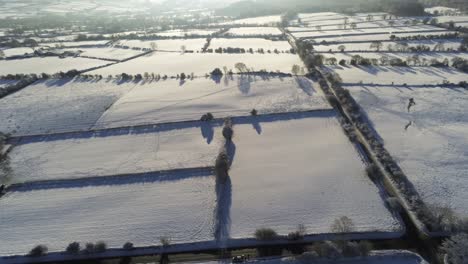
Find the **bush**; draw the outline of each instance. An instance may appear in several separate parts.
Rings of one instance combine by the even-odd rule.
[[[78,254],[80,251],[80,244],[77,242],[73,242],[69,244],[66,249],[66,252],[72,254]]]
[[[331,227],[331,231],[334,233],[348,233],[353,232],[355,228],[354,224],[351,219],[346,216],[343,216],[338,219],[335,220]]]
[[[403,207],[402,206],[398,200],[398,199],[394,197],[390,197],[386,199],[386,202],[389,207],[390,208],[395,211],[397,212],[401,212],[403,211]]]
[[[216,68],[211,72],[211,75],[216,76],[222,76],[223,74],[224,73],[220,70],[222,69]]]
[[[95,251],[95,245],[92,243],[86,243],[85,246],[84,252],[88,254],[94,253]]]
[[[105,242],[100,241],[96,243],[94,248],[95,252],[100,253],[105,252],[107,250],[107,246]]]
[[[161,245],[163,245],[165,247],[169,246],[171,242],[171,241],[169,237],[161,237],[160,240]]]
[[[126,242],[123,246],[123,249],[128,250],[133,250],[134,248],[134,244],[130,242]]]
[[[215,118],[214,117],[211,113],[207,113],[203,115],[200,120],[206,122],[211,121]]]
[[[230,119],[226,119],[224,123],[224,125],[222,133],[225,139],[229,141],[231,141],[234,133],[232,125],[232,120]]]
[[[270,241],[276,239],[278,236],[276,232],[273,229],[269,228],[261,228],[256,230],[254,235],[257,240],[266,241]]]
[[[320,257],[325,258],[336,259],[341,257],[342,255],[336,244],[330,241],[326,241],[326,242],[319,243],[314,245],[313,249]]]
[[[374,164],[371,164],[366,167],[366,173],[370,179],[374,181],[379,180],[383,177],[382,176],[378,167]]]
[[[34,257],[38,257],[43,256],[47,254],[48,250],[47,246],[43,245],[39,245],[35,247],[29,252],[29,256]]]
[[[298,225],[297,230],[288,234],[288,240],[295,241],[302,240],[306,234],[307,233],[306,228],[303,224],[299,224],[301,225]]]
[[[445,240],[442,244],[441,248],[442,252],[446,254],[447,262],[449,264],[464,264],[468,263],[468,234],[459,234]]]
[[[368,256],[371,251],[372,251],[373,247],[371,243],[367,241],[360,241],[358,245],[361,256]]]

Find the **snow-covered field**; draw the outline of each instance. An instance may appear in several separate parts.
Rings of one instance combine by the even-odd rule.
[[[216,199],[214,178],[210,175],[196,174],[192,175],[179,173],[153,177],[148,176],[141,182],[126,184],[125,179],[112,181],[109,185],[43,189],[11,192],[0,200],[0,221],[2,225],[2,241],[7,243],[0,243],[0,255],[27,254],[35,245],[44,244],[48,246],[49,251],[64,251],[68,244],[75,241],[80,242],[83,248],[86,242],[104,241],[109,247],[120,248],[129,240],[136,246],[160,245],[160,237],[167,237],[174,243],[185,243],[199,241],[213,240],[213,213]]]
[[[270,50],[272,51],[276,49],[280,51],[288,51],[291,49],[291,45],[286,41],[273,41],[265,39],[259,38],[239,38],[235,39],[229,38],[215,38],[211,40],[210,47],[214,49],[221,48],[229,48],[227,47],[236,48],[242,48],[247,50],[251,48],[256,51],[260,48],[264,49],[265,51]]]
[[[97,83],[91,82],[49,80],[39,82],[1,99],[0,108],[0,131],[4,133],[10,133],[14,135],[22,135],[46,133],[54,133],[66,131],[82,130],[86,130],[93,126],[100,117],[119,97],[127,92],[136,85],[133,83],[118,84],[101,81]]]
[[[267,16],[248,18],[235,20],[222,23],[219,24],[222,25],[260,25],[258,26],[265,25],[269,25],[278,23],[282,20],[280,15],[273,15],[271,16]]]
[[[13,148],[10,154],[12,168],[14,173],[12,182],[21,182],[45,180],[82,178],[127,174],[143,173],[152,171],[213,166],[219,149],[219,141],[220,130],[210,124],[196,123],[191,126],[177,125],[169,125],[153,128],[145,128],[123,129],[119,131],[107,131],[95,133],[82,133],[68,138],[60,136],[50,136],[43,139],[21,142]]]
[[[282,33],[278,28],[274,27],[241,27],[237,28],[231,28],[225,33],[229,35],[240,36],[263,35],[267,35],[265,36],[271,35],[278,36],[282,34]]]
[[[1,50],[4,52],[4,56],[6,57],[17,56],[26,54],[30,54],[34,52],[35,51],[31,48],[30,48],[20,47],[22,48],[18,48],[0,49]]]
[[[383,43],[383,47],[379,50],[384,51],[389,50],[389,44],[393,50],[397,48],[396,47],[400,42],[400,44],[404,43],[408,44],[408,47],[415,47],[419,45],[423,45],[427,46],[431,48],[431,50],[439,43],[443,43],[445,48],[451,48],[456,50],[460,47],[461,41],[459,40],[420,40],[416,41],[411,41],[391,42],[387,42]],[[365,42],[363,43],[350,43],[342,44],[320,45],[314,45],[314,49],[318,51],[328,51],[330,50],[335,51],[339,51],[338,47],[341,45],[345,46],[345,51],[371,51],[376,49],[370,49],[371,42]]]
[[[211,35],[219,30],[215,29],[208,29],[204,30],[198,29],[191,29],[185,30],[177,29],[175,30],[169,30],[156,33],[156,35],[168,37],[181,37],[193,35]]]
[[[381,29],[389,28],[398,29],[398,27],[406,27],[412,30],[425,29],[429,27],[422,24],[412,26],[405,25],[406,22],[412,20],[404,19],[400,19],[398,20],[376,20],[372,21],[356,22],[356,30],[364,30],[378,28],[383,28]],[[298,25],[286,28],[291,32],[310,31],[316,31],[318,25],[320,30],[344,30],[344,25],[342,20],[334,20],[327,22],[317,21],[304,27],[303,25],[297,26]],[[351,26],[349,22],[346,28],[347,30],[351,30]]]
[[[147,56],[140,57],[136,59],[106,67],[90,72],[92,74],[100,74],[106,76],[109,74],[120,74],[124,72],[131,74],[135,74],[147,72],[152,72],[163,75],[174,76],[181,73],[189,74],[193,73],[198,76],[203,76],[211,72],[216,68],[222,68],[225,66],[236,73],[235,64],[241,62],[245,64],[249,69],[253,69],[257,71],[264,69],[268,71],[278,71],[290,73],[294,64],[302,66],[304,65],[298,56],[293,54],[235,54],[187,53],[183,54],[175,52],[157,52]]]
[[[455,83],[468,80],[468,74],[456,70],[452,68],[420,67],[395,67],[389,66],[351,67],[331,66],[326,68],[339,74],[343,80],[343,84],[356,84],[362,82],[366,84],[372,84],[390,85],[393,83],[396,85],[401,85],[405,84],[412,85],[431,85],[442,84],[444,80]]]
[[[365,167],[356,150],[343,133],[334,111],[300,114],[290,114],[282,119],[277,117],[265,118],[250,118],[248,122],[234,125],[234,146],[227,152],[232,152],[233,164],[230,173],[232,197],[226,204],[231,207],[230,215],[226,217],[231,237],[251,237],[257,228],[265,227],[271,228],[284,235],[296,230],[298,224],[304,224],[310,234],[331,232],[330,227],[334,220],[343,216],[349,217],[355,225],[355,231],[362,232],[382,231],[387,232],[399,232],[401,227],[398,220],[387,210],[377,188],[365,175]]]
[[[73,69],[80,70],[84,70],[104,65],[109,64],[109,61],[104,61],[95,59],[79,58],[73,58],[69,57],[61,59],[57,57],[51,57],[39,58],[35,57],[33,58],[13,60],[4,60],[0,61],[0,75],[15,74],[19,73],[28,74],[33,73],[37,74],[44,73],[53,74],[61,71],[66,72]]]
[[[101,41],[80,41],[72,42],[45,42],[39,43],[39,46],[50,47],[77,47],[84,46],[86,47],[91,46],[95,46],[97,47],[106,45],[106,44],[110,42],[108,40],[105,40]]]
[[[366,35],[361,34],[396,34],[404,32],[411,32],[420,31],[422,32],[417,34],[425,34],[425,32],[439,32],[444,33],[445,29],[438,28],[433,26],[417,26],[413,27],[409,26],[407,27],[393,27],[377,28],[359,29],[337,30],[325,30],[323,29],[319,31],[318,30],[306,32],[293,32],[292,35],[296,38],[302,39],[303,38],[329,38],[333,39],[334,37],[349,36],[353,35],[360,36],[365,39]]]
[[[264,80],[257,76],[225,77],[219,84],[210,79],[197,79],[185,82],[182,86],[179,81],[173,80],[138,86],[115,103],[96,123],[96,128],[114,127],[178,121],[197,120],[204,114],[210,112],[217,118],[232,116],[248,116],[250,111],[255,108],[259,114],[324,109],[330,108],[317,84],[312,82],[308,79],[300,77],[294,78],[271,78]]]
[[[468,110],[466,106],[468,102],[468,92],[461,88],[425,88],[413,87],[403,88],[385,87],[357,86],[348,88],[353,96],[366,112],[377,131],[383,139],[386,147],[397,161],[416,188],[424,200],[430,204],[447,205],[463,216],[468,216],[468,181],[466,174],[468,167],[468,154],[466,150],[468,146]],[[416,104],[408,114],[407,107],[409,98],[414,98]]]
[[[81,51],[80,56],[84,56],[98,58],[110,59],[117,60],[121,60],[136,56],[142,53],[142,51],[140,51],[129,49],[113,48],[107,47],[104,47],[100,48],[82,48],[66,49],[68,52],[68,50],[75,51]]]
[[[339,61],[343,59],[347,61],[348,64],[352,57],[353,56],[358,55],[365,58],[374,59],[379,59],[382,57],[386,57],[389,59],[393,59],[397,58],[401,59],[405,62],[408,58],[412,58],[417,55],[421,62],[425,59],[428,64],[432,59],[436,59],[440,62],[447,58],[451,64],[452,59],[457,57],[465,59],[468,59],[468,53],[445,53],[431,52],[397,53],[391,52],[393,53],[379,52],[365,52],[361,53],[357,52],[343,52],[345,53],[338,52],[335,53],[321,53],[327,58],[335,58]],[[413,61],[408,64],[413,65]]]
[[[458,23],[464,22],[468,22],[468,16],[439,16],[435,18],[441,23],[447,23],[451,21],[455,22],[456,25],[458,25]]]
[[[451,31],[444,31],[440,31],[434,32],[431,31],[410,33],[382,34],[362,35],[340,36],[333,37],[317,38],[311,39],[311,41],[315,41],[317,44],[323,41],[332,42],[357,42],[366,41],[364,42],[373,41],[382,41],[391,40],[391,35],[395,35],[397,37],[409,37],[421,35],[426,36],[441,35],[448,34],[452,34],[456,32]]]
[[[442,6],[436,6],[429,8],[425,8],[425,12],[433,14],[437,13],[441,14],[450,13],[459,13],[459,10],[455,8],[451,8]]]
[[[206,38],[199,38],[195,39],[179,39],[157,40],[151,41],[129,40],[125,40],[119,41],[119,45],[126,46],[130,47],[130,48],[134,47],[143,48],[151,48],[152,43],[155,43],[157,50],[164,51],[182,51],[182,46],[184,46],[186,50],[200,51],[204,46],[206,42]]]

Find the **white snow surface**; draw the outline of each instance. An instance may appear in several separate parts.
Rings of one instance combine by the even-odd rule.
[[[174,76],[181,73],[189,74],[193,73],[197,76],[203,76],[211,72],[216,68],[222,69],[225,66],[236,72],[235,64],[241,62],[245,64],[249,69],[253,68],[257,71],[264,69],[268,71],[280,71],[286,73],[290,73],[293,65],[297,65],[304,66],[298,55],[292,54],[229,54],[203,53],[188,53],[182,54],[178,52],[156,52],[150,55],[137,58],[136,59],[91,71],[90,74],[100,74],[104,76],[111,74],[120,74],[124,72],[131,74],[140,74],[146,72],[152,72],[163,75]]]
[[[319,31],[297,32],[292,32],[293,36],[300,39],[303,38],[328,38],[332,39],[335,37],[354,35],[355,36],[360,36],[365,39],[367,35],[362,34],[396,34],[404,32],[409,32],[420,31],[422,32],[417,34],[424,34],[427,32],[440,32],[440,34],[445,33],[445,30],[437,27],[426,25],[422,25],[418,26],[396,27],[383,27],[362,29],[356,28],[358,29],[334,30],[327,30],[323,29]]]
[[[387,42],[383,43],[383,48],[379,51],[387,51],[390,44],[393,50],[398,43],[406,43],[410,47],[415,47],[421,44],[422,45],[429,46],[432,50],[434,46],[439,43],[443,43],[445,48],[451,48],[456,50],[460,47],[461,41],[459,40],[421,40],[417,41],[413,41],[391,42]],[[362,43],[350,43],[342,44],[320,45],[314,45],[314,49],[317,51],[329,51],[330,49],[333,51],[339,51],[338,47],[341,45],[345,45],[345,52],[356,51],[367,51],[376,50],[370,48],[371,42],[366,42]]]
[[[218,133],[213,126],[201,123],[191,127],[178,126],[158,128],[142,128],[126,129],[119,132],[105,131],[98,133],[83,133],[72,137],[50,136],[44,139],[21,142],[10,151],[11,165],[14,172],[13,182],[21,182],[45,180],[68,179],[128,174],[175,169],[212,166],[219,150]]]
[[[425,32],[403,33],[395,33],[381,34],[363,35],[339,36],[333,37],[315,38],[310,41],[315,41],[316,43],[320,43],[324,40],[328,42],[350,42],[357,41],[359,42],[364,41],[368,42],[369,41],[383,41],[390,40],[391,35],[395,35],[397,37],[411,37],[421,35],[427,36],[430,35],[437,35],[451,34],[456,33],[453,31],[439,31],[435,32]]]
[[[468,132],[468,110],[466,106],[468,102],[468,92],[461,88],[420,88],[416,87],[400,88],[389,87],[355,86],[348,88],[353,96],[366,112],[390,152],[402,168],[424,200],[430,204],[445,205],[450,207],[463,216],[468,216],[468,181],[466,174],[468,167]],[[409,98],[414,98],[416,104],[408,114],[407,107]],[[405,126],[412,122],[406,131]]]
[[[428,64],[433,59],[437,59],[440,63],[445,59],[449,59],[449,64],[451,64],[453,58],[459,58],[468,59],[468,53],[460,53],[456,52],[452,53],[442,52],[407,52],[403,53],[393,52],[348,52],[340,53],[342,52],[330,53],[320,53],[326,58],[335,58],[339,61],[343,59],[349,63],[353,56],[358,55],[364,58],[375,59],[379,59],[384,56],[390,59],[401,59],[405,61],[409,58],[413,58],[414,56],[418,56],[420,60],[426,59]],[[409,65],[413,65],[412,61]]]
[[[0,243],[0,256],[26,254],[35,246],[41,244],[47,245],[50,252],[64,251],[69,243],[76,241],[84,247],[85,243],[90,242],[104,241],[108,247],[120,248],[129,240],[136,246],[160,245],[160,237],[167,237],[171,239],[171,244],[213,240],[213,214],[215,201],[214,180],[211,175],[185,179],[186,175],[179,175],[183,179],[178,179],[178,175],[169,175],[169,179],[165,179],[131,184],[112,183],[107,186],[93,186],[11,192],[0,200],[0,221],[2,225],[2,241],[7,243]]]
[[[295,230],[299,224],[305,224],[308,234],[328,233],[334,220],[343,216],[352,218],[357,232],[370,232],[375,231],[394,232],[401,231],[399,221],[387,210],[377,188],[365,175],[363,162],[353,146],[345,136],[336,118],[336,112],[330,111],[302,114],[291,114],[279,121],[275,118],[265,119],[251,119],[252,124],[234,124],[235,136],[233,140],[234,145],[227,149],[234,156],[230,174],[231,182],[228,190],[232,188],[232,200],[227,202],[225,206],[231,206],[230,215],[226,218],[231,237],[252,237],[256,229],[263,227],[272,228],[280,234],[285,235]]]
[[[265,16],[241,19],[220,23],[220,25],[267,25],[279,23],[281,20],[281,16],[279,15],[274,15],[270,16]]]
[[[227,31],[226,34],[237,36],[262,35],[273,35],[278,36],[276,35],[280,35],[283,33],[276,27],[240,27],[238,28],[232,28]]]
[[[196,39],[173,39],[157,40],[151,41],[129,40],[124,40],[118,41],[119,45],[128,46],[131,48],[133,47],[144,48],[151,48],[151,43],[155,43],[157,46],[157,50],[164,51],[176,51],[181,52],[181,46],[185,46],[186,50],[200,51],[204,46],[206,42],[206,38],[198,38]]]
[[[455,83],[468,80],[468,74],[459,71],[453,68],[420,67],[403,67],[381,66],[372,66],[366,67],[362,66],[358,67],[349,66],[345,67],[337,66],[331,66],[325,68],[339,74],[343,80],[344,84],[354,84],[362,82],[368,84],[372,83],[375,84],[390,85],[393,83],[396,85],[401,85],[405,84],[412,85],[433,85],[442,84],[444,80]]]
[[[0,131],[4,133],[10,133],[15,136],[36,134],[66,132],[66,131],[87,130],[92,127],[104,112],[122,95],[135,86],[135,83],[126,83],[118,85],[114,83],[108,83],[104,81],[96,82],[83,82],[71,80],[48,80],[46,81],[39,81],[17,92],[7,96],[1,99],[0,110]]]
[[[84,56],[88,57],[108,59],[121,60],[125,59],[142,54],[142,51],[135,50],[129,49],[113,48],[107,47],[103,47],[101,48],[75,48],[71,49],[69,48],[65,50],[70,51],[81,51],[80,56]]]
[[[130,92],[124,96],[107,111],[97,122],[95,128],[101,128],[180,121],[197,120],[204,114],[210,112],[217,118],[232,116],[247,116],[254,107],[260,114],[325,109],[330,108],[321,91],[317,89],[318,85],[306,78],[301,77],[287,78],[271,78],[264,80],[257,76],[240,75],[242,76],[225,77],[219,84],[210,79],[200,78],[186,82],[182,85],[177,81],[173,80],[142,85],[138,85]]]
[[[4,60],[0,61],[0,75],[15,74],[19,73],[28,74],[34,73],[37,74],[44,73],[53,74],[61,71],[66,72],[73,69],[80,70],[84,70],[104,65],[109,64],[109,61],[104,61],[95,59],[79,58],[80,57],[74,58],[69,57],[61,59],[57,57],[50,57],[40,58],[34,57],[34,58],[11,60]]]
[[[291,45],[286,41],[273,41],[265,39],[259,38],[213,38],[210,44],[210,48],[216,49],[221,47],[222,48],[229,48],[227,47],[236,48],[243,48],[247,50],[251,48],[256,52],[259,48],[263,48],[265,51],[269,50],[274,51],[272,50],[277,49],[280,51],[288,51],[291,49]]]

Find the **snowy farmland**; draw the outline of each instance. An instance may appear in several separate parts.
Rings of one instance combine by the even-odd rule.
[[[402,33],[397,33],[377,34],[361,35],[339,36],[332,37],[316,38],[309,40],[319,44],[323,41],[335,43],[336,42],[358,42],[381,41],[386,41],[391,40],[390,36],[394,35],[397,37],[411,37],[420,35],[427,36],[435,36],[447,34],[451,34],[456,33],[453,31],[443,31],[428,31],[424,32]]]
[[[230,116],[247,116],[253,108],[261,114],[324,109],[330,108],[317,84],[304,77],[286,78],[270,78],[266,79],[256,76],[235,76],[233,77],[225,77],[219,84],[210,79],[197,79],[188,81],[181,85],[179,81],[173,80],[136,86],[133,90],[124,96],[109,109],[96,123],[96,128],[103,128],[179,121],[198,120],[204,114],[210,112],[217,118],[222,118]]]
[[[49,80],[47,81],[40,81],[22,90],[1,99],[0,112],[0,130],[4,133],[10,133],[15,136],[81,130],[86,130],[92,127],[104,112],[121,96],[136,85],[133,83],[126,83],[118,85],[115,83],[109,83],[102,81],[98,83],[67,80]]]
[[[456,83],[468,80],[468,74],[456,70],[452,68],[420,67],[397,67],[387,66],[351,67],[331,66],[324,68],[339,74],[342,79],[344,84],[355,84],[363,82],[363,83],[368,84],[391,85],[392,83],[396,85],[434,85],[441,84],[445,81]]]
[[[442,43],[444,47],[448,49],[450,48],[456,50],[460,47],[461,41],[459,40],[418,40],[416,41],[387,42],[383,43],[383,48],[382,46],[381,51],[390,51],[389,46],[394,51],[398,45],[403,45],[407,44],[409,48],[410,47],[417,47],[418,45],[422,45],[427,46],[431,48],[431,50],[440,43]],[[374,51],[374,48],[370,48],[371,42],[364,42],[360,43],[351,43],[341,44],[319,45],[314,45],[314,50],[322,52],[327,52],[331,50],[337,52],[335,51],[339,51],[339,48],[342,44],[345,48],[345,52],[356,51]]]
[[[23,59],[13,60],[4,60],[0,61],[0,75],[15,74],[21,73],[26,74],[32,74],[30,73],[38,74],[45,73],[49,74],[53,74],[61,71],[64,72],[74,69],[79,70],[84,70],[104,65],[109,64],[109,61],[104,61],[95,59],[79,58],[65,58],[61,59],[57,57],[52,57],[38,58],[34,57],[34,58]]]
[[[201,51],[204,46],[207,40],[203,38],[198,38],[196,39],[177,39],[157,40],[151,41],[129,40],[123,40],[118,42],[118,45],[125,46],[132,48],[136,47],[137,48],[151,48],[152,43],[156,44],[156,49],[160,51],[170,51],[181,52],[183,46],[187,50],[197,51]]]
[[[52,48],[63,47],[101,47],[106,45],[110,41],[106,40],[102,40],[104,41],[90,41],[62,42],[45,42],[39,43],[40,48],[41,47],[48,47]]]
[[[141,51],[129,49],[111,48],[107,47],[103,47],[101,48],[84,48],[66,49],[66,51],[72,51],[76,52],[76,51],[80,52],[80,56],[90,57],[95,58],[99,58],[117,60],[122,60],[136,56],[143,53]]]
[[[229,29],[226,33],[227,35],[240,36],[264,35],[267,36],[271,35],[276,36],[282,35],[282,33],[278,28],[274,27],[241,27],[237,28],[233,28]]]
[[[146,72],[152,72],[163,75],[174,76],[183,72],[189,74],[193,73],[197,76],[203,76],[211,72],[216,68],[222,68],[225,66],[236,73],[235,64],[241,62],[245,64],[250,69],[258,71],[263,69],[269,71],[280,71],[286,73],[290,73],[293,65],[304,65],[299,57],[293,54],[235,54],[187,53],[183,54],[176,52],[157,52],[147,56],[139,57],[139,58],[122,63],[117,64],[89,72],[92,74],[99,74],[106,76],[109,74],[120,74],[124,72],[131,74],[140,74]],[[169,64],[166,62],[172,62]]]
[[[306,39],[323,38],[332,38],[346,36],[359,36],[365,39],[370,34],[397,34],[409,32],[417,32],[417,34],[424,34],[427,32],[436,32],[445,33],[446,30],[432,26],[417,26],[413,27],[409,26],[410,27],[393,27],[377,28],[359,29],[337,30],[327,30],[300,32],[292,32],[292,35],[296,38],[301,39],[308,38]]]
[[[201,36],[206,35],[208,36],[213,34],[220,30],[216,29],[209,29],[205,30],[195,29],[191,29],[183,30],[178,29],[174,30],[169,30],[156,33],[156,35],[160,36],[169,37],[181,37],[195,35],[199,35]]]
[[[450,63],[454,58],[459,58],[468,59],[468,53],[462,53],[456,52],[452,53],[442,52],[444,53],[436,52],[416,52],[412,53],[404,52],[406,53],[389,52],[391,53],[383,52],[365,52],[361,53],[357,52],[345,52],[343,53],[340,52],[336,53],[321,53],[326,58],[335,58],[339,61],[344,59],[348,64],[353,56],[359,55],[364,58],[375,59],[379,59],[383,57],[390,59],[388,60],[396,59],[400,59],[407,62],[407,59],[418,58],[420,62],[424,61],[429,64],[433,60],[435,59],[441,62],[445,59],[448,59]],[[414,62],[409,62],[409,65],[413,65]]]
[[[468,196],[466,172],[468,168],[468,158],[467,151],[468,136],[466,132],[468,128],[468,112],[466,106],[468,102],[468,92],[461,88],[431,88],[411,87],[403,88],[363,86],[348,87],[353,96],[366,112],[377,131],[385,143],[386,147],[395,158],[422,197],[427,203],[451,207],[458,213],[464,216],[468,216],[468,208],[467,204]],[[414,98],[416,105],[408,113],[407,106],[409,98]]]
[[[18,56],[24,55],[26,54],[30,54],[34,52],[35,51],[31,48],[11,48],[7,49],[0,49],[1,50],[3,51],[5,57]]]
[[[214,49],[221,48],[242,48],[247,50],[251,48],[255,51],[254,52],[261,48],[265,50],[265,51],[270,50],[272,51],[276,49],[280,51],[288,51],[291,49],[291,45],[286,41],[273,41],[265,39],[259,38],[234,38],[236,39],[228,38],[213,38],[210,44],[210,48]]]
[[[141,182],[127,184],[126,179],[116,180],[102,186],[91,186],[37,189],[13,191],[0,200],[0,221],[2,225],[2,240],[9,243],[0,243],[0,255],[27,254],[31,248],[39,244],[46,244],[50,251],[63,251],[70,242],[77,241],[83,245],[88,242],[105,241],[109,247],[120,248],[129,240],[136,246],[160,245],[160,237],[169,237],[172,243],[184,243],[213,240],[213,215],[216,197],[213,176],[200,173],[179,173],[175,174],[148,176]]]
[[[272,15],[274,16],[267,16],[248,18],[235,20],[222,23],[219,24],[221,25],[260,25],[258,26],[276,24],[280,22],[281,22],[281,16],[277,15]]]
[[[174,169],[202,167],[212,166],[219,150],[219,137],[220,133],[216,127],[202,123],[197,123],[190,127],[184,127],[184,125],[169,125],[147,128],[122,129],[117,131],[85,132],[67,138],[59,135],[40,138],[36,138],[19,143],[10,154],[11,164],[14,171],[12,182],[20,182],[61,179],[69,179],[141,173]]]
[[[358,232],[380,231],[385,232],[401,232],[399,221],[386,209],[379,190],[365,175],[365,167],[356,150],[343,133],[333,110],[324,112],[297,114],[291,114],[285,117],[253,118],[242,124],[234,124],[235,136],[232,147],[233,163],[230,173],[232,188],[231,212],[229,216],[231,237],[241,237],[252,236],[256,229],[261,227],[272,228],[280,234],[286,235],[295,230],[298,224],[305,224],[308,233],[314,234],[331,232],[330,225],[336,219],[345,216],[351,218]]]

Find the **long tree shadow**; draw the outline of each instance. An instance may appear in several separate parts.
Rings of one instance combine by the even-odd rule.
[[[300,89],[301,89],[309,96],[311,96],[316,93],[316,90],[313,88],[312,83],[312,82],[305,78],[295,76],[297,77],[294,78]]]
[[[216,179],[216,197],[217,201],[215,209],[215,226],[214,235],[215,239],[221,248],[225,247],[226,243],[230,236],[231,220],[230,214],[232,203],[232,184],[229,176],[223,183],[221,180]]]
[[[212,141],[214,136],[214,131],[213,124],[210,122],[203,122],[200,126],[201,132],[204,139],[206,139],[207,144],[211,144]]]
[[[201,167],[199,168],[175,169],[174,170],[158,171],[128,174],[102,176],[88,177],[73,179],[65,179],[49,180],[35,181],[17,184],[14,184],[8,187],[8,192],[27,192],[31,191],[55,189],[78,188],[104,186],[114,186],[135,184],[152,183],[171,182],[180,181],[186,179],[195,178],[212,177],[212,167]]]
[[[256,131],[259,136],[262,132],[262,128],[260,124],[259,119],[258,119],[254,117],[252,119],[252,125],[253,127]]]

